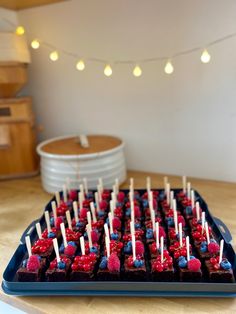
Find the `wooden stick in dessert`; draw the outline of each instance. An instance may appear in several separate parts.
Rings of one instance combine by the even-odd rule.
[[[136,246],[135,235],[132,235],[132,247],[133,257],[133,261],[137,260],[136,259]]]
[[[130,221],[130,230],[131,236],[134,235],[135,237],[135,232],[134,221]]]
[[[135,222],[135,216],[134,205],[134,201],[132,201],[130,202],[131,206],[131,221]]]
[[[220,242],[220,246],[219,261],[219,265],[222,261],[223,255],[224,244],[224,241],[223,238]]]
[[[54,201],[51,202],[52,211],[53,211],[54,225],[56,227],[57,213],[56,206],[56,202]]]
[[[91,216],[91,212],[88,211],[87,214],[87,222],[91,227],[92,230]]]
[[[191,197],[191,184],[189,181],[187,184],[187,198],[190,199]]]
[[[110,206],[110,211],[112,215],[113,218],[114,214],[114,204],[113,200],[110,200],[110,204],[109,202]]]
[[[114,192],[115,188],[116,190],[115,185],[113,185],[113,192],[111,193],[111,197],[113,201],[114,205],[114,207],[116,207],[117,199],[117,194],[118,193]]]
[[[152,225],[153,233],[155,230],[155,214],[154,210],[150,208],[150,212]]]
[[[79,192],[78,194],[79,202],[79,208],[82,209],[83,207],[84,197],[84,193],[83,192]]]
[[[201,223],[202,221],[202,229],[201,233],[203,234],[205,226],[205,212],[202,212],[202,216],[201,221],[202,219]]]
[[[174,195],[174,191],[170,191],[170,208],[173,209],[173,205]]]
[[[183,241],[182,228],[182,223],[179,223],[179,233],[180,247],[184,246],[183,245]]]
[[[97,222],[96,212],[95,207],[93,202],[91,202],[90,205],[91,212],[92,214],[93,222]]]
[[[101,203],[102,199],[102,190],[100,185],[98,183],[97,187],[98,199]]]
[[[85,255],[85,243],[84,238],[82,235],[80,238],[80,243],[81,251],[82,255]]]
[[[55,192],[55,197],[57,205],[58,207],[60,204],[60,194],[57,190],[57,192]]]
[[[60,257],[58,243],[57,238],[54,238],[53,241],[54,250],[56,255],[57,262],[59,263],[60,261]]]
[[[42,239],[42,232],[40,223],[38,223],[40,222],[36,223],[36,229],[38,236],[39,239]]]
[[[101,193],[102,193],[104,189],[103,184],[103,179],[101,178],[99,178],[98,182],[99,180],[99,184],[101,189]]]
[[[151,179],[152,178],[148,177],[146,179],[146,183],[147,193],[149,197],[149,193],[151,192]]]
[[[83,196],[83,201],[85,196],[84,188],[83,184],[80,184],[79,187],[80,192]]]
[[[190,259],[190,247],[189,236],[186,237],[186,242],[187,256],[187,261],[191,260]]]
[[[67,188],[65,184],[63,186],[63,198],[64,202],[67,202],[68,201],[67,192]]]
[[[73,208],[75,221],[77,224],[78,220],[78,205],[77,201],[74,201],[73,204]]]
[[[167,183],[166,186],[166,200],[168,205],[170,205],[170,183]]]
[[[45,214],[45,219],[47,227],[48,232],[51,232],[50,220],[49,213],[48,211],[45,211],[44,216]]]
[[[165,195],[167,195],[167,191],[168,177],[166,176],[165,175],[163,179],[164,181],[164,185]]]
[[[106,222],[104,225],[105,235],[107,239],[108,237],[109,243],[110,241],[110,236],[108,226]]]
[[[113,234],[113,217],[111,212],[109,212],[108,216],[109,220],[110,230],[110,234]]]
[[[118,195],[119,189],[119,180],[117,177],[115,180],[116,190]]]
[[[92,241],[91,231],[91,227],[88,223],[86,226],[87,235],[88,235],[89,248],[91,248],[93,246]]]
[[[131,176],[130,181],[130,186],[133,193],[134,193],[134,180]]]
[[[162,236],[160,240],[162,241],[160,241],[161,243],[161,249],[160,247],[161,251],[161,262],[165,261],[164,260],[164,237]]]
[[[88,185],[87,178],[83,178],[83,182],[85,193],[88,194]]]
[[[182,178],[183,190],[184,194],[186,194],[187,188],[187,180],[186,176],[183,176]]]
[[[74,230],[72,228],[72,224],[70,212],[68,209],[66,212],[66,217],[69,229],[72,230]]]
[[[159,235],[159,222],[157,222],[155,223],[156,233],[156,244],[157,250],[158,250],[160,246]]]
[[[95,192],[95,196],[96,210],[97,212],[100,211],[100,205],[98,192]]]
[[[177,236],[178,233],[178,223],[177,208],[176,201],[177,200],[173,199],[173,208],[174,218],[175,232]]]
[[[108,259],[110,256],[110,242],[108,238],[106,236],[105,238],[105,242],[107,255]]]
[[[201,220],[200,219],[200,206],[199,202],[196,202],[195,207],[196,205],[196,213],[197,221]]]
[[[65,226],[64,223],[61,223],[60,226],[61,231],[64,245],[65,249],[68,245],[67,241],[66,236]]]
[[[191,205],[193,209],[195,206],[195,194],[194,190],[191,190]]]
[[[29,258],[32,254],[31,245],[30,237],[28,236],[27,236],[26,235],[25,239],[26,246],[27,248]]]
[[[207,243],[208,245],[210,243],[210,239],[209,232],[208,223],[206,220],[205,225],[205,229],[206,233]]]

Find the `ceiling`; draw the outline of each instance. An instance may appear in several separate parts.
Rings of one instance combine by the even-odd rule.
[[[55,3],[63,1],[66,1],[64,0],[19,0],[21,1],[15,0],[0,0],[0,7],[1,7],[13,10],[20,10],[34,7],[43,5]]]

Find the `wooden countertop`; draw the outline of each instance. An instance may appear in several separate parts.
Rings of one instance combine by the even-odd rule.
[[[104,313],[129,313],[174,313],[236,313],[236,299],[218,298],[142,298],[132,297],[130,298],[118,297],[15,297],[6,295],[0,290],[0,299],[28,313],[48,313],[52,314],[69,313]],[[50,199],[50,195],[43,191],[40,181],[40,177],[33,177],[35,178],[6,181],[0,182],[0,212],[1,216],[0,223],[0,277],[18,244],[21,235],[30,222],[41,215],[44,206]],[[193,186],[203,197],[207,202],[213,215],[222,219],[231,231],[234,241],[236,238],[236,183],[230,183],[196,179],[190,178]],[[145,186],[145,178],[149,175],[152,179],[152,186],[158,188],[163,187],[163,175],[133,171],[129,171],[128,176],[134,178],[135,188],[141,188]],[[181,181],[180,177],[168,176],[172,187],[181,187]],[[127,183],[121,187],[129,187]]]

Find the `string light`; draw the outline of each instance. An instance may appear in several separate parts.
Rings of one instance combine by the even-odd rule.
[[[50,53],[50,56],[49,56],[52,61],[57,61],[59,57],[58,52],[56,51],[54,51]]]
[[[24,35],[25,31],[24,27],[22,26],[18,26],[15,31],[16,34],[20,36],[23,35]]]
[[[76,65],[77,70],[82,71],[85,69],[85,64],[83,60],[79,60]]]
[[[34,39],[31,43],[31,47],[34,49],[38,49],[40,46],[40,44],[38,40],[36,39]]]
[[[166,74],[172,74],[174,70],[174,68],[171,62],[172,61],[168,61],[165,66],[164,70]]]
[[[142,75],[142,70],[139,65],[136,65],[133,70],[133,75],[136,77],[138,77]]]
[[[211,57],[207,50],[205,49],[202,53],[201,58],[201,62],[204,63],[209,63],[211,58]]]
[[[108,64],[107,64],[104,69],[104,74],[108,77],[112,75],[112,69],[110,65]]]

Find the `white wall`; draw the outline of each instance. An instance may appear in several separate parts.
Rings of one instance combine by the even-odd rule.
[[[0,8],[0,32],[7,32],[12,31],[12,25],[9,23],[17,24],[18,22],[18,17],[16,12],[14,11],[2,8]]]
[[[40,139],[78,132],[89,133],[104,133],[117,135],[123,138],[127,144],[127,159],[129,168],[232,181],[236,180],[236,37],[209,49],[212,56],[212,63],[204,65],[199,62],[199,53],[177,59],[174,63],[175,71],[171,77],[163,73],[163,63],[143,64],[143,74],[139,79],[132,76],[130,66],[124,65],[115,67],[113,76],[109,79],[103,75],[103,66],[95,64],[88,64],[86,70],[80,74],[75,68],[73,59],[63,57],[56,63],[49,61],[48,55],[49,51],[45,48],[32,52],[33,61],[30,67],[30,82],[24,93],[33,95],[35,112],[39,123],[44,125],[45,130]],[[93,56],[108,59],[124,59],[145,58],[162,55],[170,55],[175,52],[201,45],[232,32],[236,31],[236,1],[232,0],[223,1],[219,0],[150,0],[146,1],[128,0],[75,0],[52,5],[21,11],[19,15],[21,23],[37,37],[73,52],[79,52],[84,56]]]

